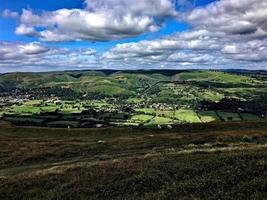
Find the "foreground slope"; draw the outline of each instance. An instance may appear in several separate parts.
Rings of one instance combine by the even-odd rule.
[[[0,142],[1,148],[0,161],[0,199],[7,199],[152,199],[264,199],[267,194],[267,121],[259,122],[230,122],[207,124],[180,125],[170,130],[113,128],[97,129],[52,129],[28,127],[15,127],[4,122],[0,123]]]

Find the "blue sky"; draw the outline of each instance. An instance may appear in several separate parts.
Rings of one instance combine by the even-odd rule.
[[[60,44],[56,44],[46,43],[46,45],[54,45],[68,47],[87,47],[89,46],[96,49],[100,51],[104,51],[118,43],[127,42],[136,42],[141,40],[155,38],[170,34],[179,31],[183,31],[188,28],[188,24],[182,22],[178,22],[172,19],[167,19],[163,27],[158,31],[154,33],[144,34],[133,38],[129,38],[121,40],[112,41],[104,42],[65,42]],[[52,0],[47,0],[43,3],[39,1],[33,0],[13,0],[9,1],[5,0],[0,0],[1,4],[0,11],[1,13],[6,9],[16,12],[20,14],[22,13],[22,9],[27,8],[34,10],[44,11],[42,10],[51,11],[64,8],[71,9],[79,8],[82,9],[84,6],[84,0],[62,0],[58,1]],[[13,19],[0,17],[0,26],[4,28],[0,33],[0,40],[15,41],[31,42],[36,41],[36,39],[25,36],[16,35],[14,32],[17,22]],[[200,0],[195,2],[197,6],[203,6],[213,1],[211,0]]]
[[[265,69],[267,57],[266,42],[266,26],[263,22],[267,17],[264,13],[267,13],[266,5],[263,0],[244,0],[239,3],[228,0],[219,0],[215,1],[209,0],[120,0],[46,0],[45,3],[34,0],[0,0],[0,72],[13,71],[45,71],[49,70],[111,68],[125,69],[152,68],[241,68]],[[21,60],[20,64],[11,60]],[[242,45],[246,50],[240,49]]]

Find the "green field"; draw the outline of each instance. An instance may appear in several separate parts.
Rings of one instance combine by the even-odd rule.
[[[154,117],[152,120],[151,119],[147,125],[163,125],[170,124],[174,123],[172,121],[172,119],[164,117],[159,117],[158,116]]]
[[[158,110],[155,112],[157,116],[160,116],[169,118],[173,118],[174,116],[174,111],[172,110]]]
[[[224,121],[241,120],[240,116],[236,113],[227,112],[221,111],[216,112],[218,113],[218,115],[222,117]]]
[[[200,120],[203,122],[209,122],[216,121],[220,121],[220,120],[214,111],[201,111],[200,113],[199,111]]]
[[[209,71],[202,70],[202,71],[187,72],[176,75],[175,79],[182,80],[188,80],[207,81],[223,83],[234,83],[236,84],[241,83],[256,84],[258,81],[250,77],[239,75],[235,75],[223,72]]]
[[[127,102],[130,103],[140,103],[145,101],[145,99],[139,98],[131,98],[127,99]]]
[[[176,111],[175,114],[176,119],[178,119],[178,120],[191,123],[196,122],[201,122],[199,118],[196,113],[197,112],[192,111],[194,110],[184,109],[180,109]]]
[[[139,115],[135,115],[131,117],[131,121],[140,122],[145,122],[150,120],[155,116],[150,115],[140,114]]]
[[[241,115],[244,120],[249,120],[247,121],[254,120],[259,120],[260,119],[259,116],[251,114],[243,113]]]
[[[153,108],[139,108],[134,110],[137,112],[148,114],[154,114],[155,113],[155,109]]]

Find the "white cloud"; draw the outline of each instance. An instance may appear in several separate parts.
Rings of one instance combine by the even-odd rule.
[[[38,36],[38,32],[33,29],[35,28],[31,27],[27,27],[26,25],[22,24],[17,27],[16,28],[15,33],[18,35],[23,35],[27,36],[32,37]]]
[[[26,35],[32,37],[37,37],[44,41],[56,42],[67,41],[78,41],[82,40],[87,41],[107,41],[125,38],[134,37],[147,32],[153,32],[158,30],[166,16],[172,16],[176,15],[175,6],[172,0],[161,0],[157,1],[151,0],[111,0],[107,1],[101,0],[91,0],[86,2],[86,8],[82,9],[61,9],[54,11],[48,11],[37,14],[30,10],[24,9],[20,19],[20,24],[16,30],[16,34],[21,35]],[[37,31],[37,27],[42,27],[42,30]]]
[[[142,16],[159,17],[174,16],[177,14],[175,10],[175,2],[171,0],[107,0],[87,0],[85,1],[86,5],[86,9],[89,10],[96,12],[103,12],[112,13],[119,16],[123,15],[127,15],[129,14],[133,16]]]
[[[170,67],[179,68],[181,65],[191,67],[204,67],[209,66],[210,68],[223,67],[231,67],[233,68],[242,66],[244,68],[253,66],[253,68],[256,61],[259,68],[265,67],[266,63],[267,47],[267,39],[240,39],[238,40],[228,36],[224,33],[218,33],[205,30],[193,30],[174,34],[170,36],[154,40],[149,40],[131,43],[119,44],[104,53],[102,57],[107,63],[111,62],[120,63],[128,63],[130,62],[134,65],[139,67],[150,66],[147,64],[153,61],[152,65],[155,65],[155,63]]]
[[[172,17],[189,23],[190,29],[183,32],[179,32],[161,38],[128,43],[117,44],[105,52],[99,53],[92,49],[74,49],[56,48],[40,47],[41,43],[21,44],[23,48],[17,44],[0,46],[0,66],[24,66],[54,66],[59,67],[70,66],[90,68],[95,67],[124,69],[149,68],[191,68],[222,68],[226,67],[235,68],[257,68],[266,69],[267,59],[267,2],[263,0],[219,0],[206,6],[194,8],[185,0],[179,0],[178,3],[187,8],[179,13],[175,10],[175,0],[86,0],[84,9],[62,9],[54,11],[44,11],[39,13],[29,10],[23,10],[16,33],[20,35],[25,35],[38,38],[44,41],[56,42],[67,41],[106,41],[132,37],[148,32],[152,32],[160,28],[167,17]],[[12,62],[12,58],[19,58]],[[21,58],[21,63],[17,62]]]
[[[267,36],[267,4],[266,0],[220,0],[210,4],[208,6],[196,8],[189,12],[181,14],[179,17],[188,22],[195,28],[199,28],[217,32],[223,32],[230,35],[246,35],[252,37],[260,37]]]
[[[207,54],[198,54],[186,53],[182,53],[178,52],[170,55],[167,60],[169,61],[178,62],[198,63],[214,63],[212,62],[216,59],[212,56]]]
[[[169,54],[175,51],[179,51],[187,50],[196,51],[215,50],[220,48],[220,44],[217,43],[217,37],[212,36],[212,33],[204,30],[199,30],[197,31],[188,31],[180,33],[177,33],[171,36],[162,38],[161,39],[151,40],[129,43],[119,44],[114,47],[109,51],[103,54],[103,58],[113,59],[117,59],[131,57],[145,57],[154,56],[162,54]]]
[[[197,66],[204,67],[208,65],[211,68],[221,67],[266,68],[267,42],[267,2],[264,0],[248,0],[244,1],[226,0],[220,0],[203,7],[199,7],[179,14],[177,17],[178,20],[184,20],[191,25],[191,29],[183,32],[179,32],[170,36],[159,39],[142,41],[133,43],[119,44],[112,48],[107,52],[103,54],[103,59],[118,63],[119,62],[125,63],[130,61],[134,66],[147,66],[152,60],[154,66],[156,61],[164,66],[173,67],[185,66],[192,67]]]
[[[0,71],[10,71],[14,70],[23,71],[27,69],[31,71],[36,71],[40,70],[44,71],[49,70],[68,69],[87,68],[91,66],[98,67],[96,51],[90,48],[81,48],[71,49],[65,48],[49,47],[45,46],[38,42],[26,43],[0,42]]]
[[[2,12],[2,16],[6,18],[16,18],[20,15],[16,12],[12,11],[8,9],[6,9]]]
[[[45,53],[49,51],[49,48],[41,45],[41,44],[37,42],[33,42],[28,44],[22,43],[0,42],[0,58],[1,60],[5,60],[21,58],[29,56],[41,54]]]
[[[237,47],[234,45],[225,45],[227,46],[223,47],[222,52],[228,54],[234,54],[238,53]]]
[[[30,55],[35,54],[41,54],[49,51],[49,48],[45,46],[42,46],[40,43],[36,42],[32,42],[32,43],[20,45],[18,46],[19,50],[22,54]]]

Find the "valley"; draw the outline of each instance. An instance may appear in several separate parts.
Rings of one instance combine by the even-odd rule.
[[[14,73],[2,74],[0,78],[0,113],[2,119],[17,125],[76,128],[104,127],[109,126],[128,126],[159,127],[166,126],[171,127],[176,124],[193,123],[205,123],[214,122],[259,120],[264,119],[267,113],[267,72],[260,72],[231,70],[227,71],[191,70],[177,71],[172,70],[162,71],[158,70],[146,71],[109,71],[76,71],[36,73]]]

